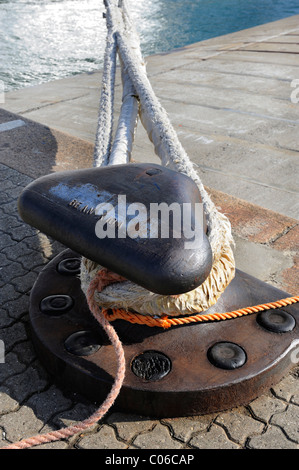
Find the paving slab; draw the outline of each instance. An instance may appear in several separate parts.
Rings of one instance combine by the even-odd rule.
[[[86,419],[97,407],[77,394],[62,390],[53,383],[41,365],[32,345],[28,321],[29,296],[33,284],[42,268],[65,247],[36,230],[24,225],[17,212],[17,198],[24,187],[36,177],[65,169],[91,167],[100,78],[101,72],[80,76],[10,93],[0,114],[1,145],[0,160],[0,264],[1,299],[0,312],[0,338],[5,344],[5,363],[0,365],[0,410],[1,448],[11,441]],[[275,119],[254,118],[247,112],[248,126],[242,123],[244,134],[231,132],[237,121],[229,122],[233,113],[219,107],[223,114],[222,131],[204,127],[204,112],[202,119],[186,121],[183,116],[192,114],[192,104],[183,99],[169,112],[184,146],[202,171],[202,179],[215,203],[230,218],[236,245],[236,266],[293,295],[298,294],[298,270],[299,224],[292,208],[298,201],[290,191],[282,204],[282,194],[290,188],[296,193],[295,176],[298,147],[295,151],[296,135],[291,150],[278,145],[275,135],[271,141],[271,128]],[[155,419],[118,412],[112,409],[99,423],[87,432],[56,443],[36,446],[41,449],[186,449],[243,449],[298,448],[298,380],[299,374],[298,363],[279,383],[247,405],[219,413],[189,418]],[[230,87],[228,75],[232,63],[239,64],[233,75],[242,74],[242,82],[232,81],[232,108],[236,100],[238,85],[242,94],[246,94],[245,66],[235,59],[218,59],[229,49],[242,47],[245,43],[288,36],[299,30],[296,17],[204,42],[205,60],[192,58],[199,45],[192,45],[175,53],[148,58],[148,67],[158,88],[165,73],[165,84],[175,79],[174,70],[186,67],[190,81],[200,90],[208,88],[210,76],[220,87],[222,75],[226,77],[223,87]],[[297,120],[297,108],[287,106],[287,91],[283,83],[290,89],[288,81],[299,66],[267,62],[266,69],[262,62],[255,62],[255,68],[247,72],[256,76],[269,100],[268,105],[281,98],[283,119]],[[140,130],[133,158],[140,161],[157,161],[144,131]],[[238,168],[242,177],[237,186],[231,185],[229,192],[223,182],[223,174],[230,184]],[[274,186],[275,179],[290,167],[290,181],[282,179],[281,187]],[[206,117],[213,123],[218,115],[210,102],[206,107]],[[258,133],[260,119],[269,128],[269,137]],[[260,172],[250,174],[248,160],[252,152],[252,166],[260,164]],[[270,167],[271,154],[275,165],[267,181],[264,166]],[[267,199],[263,188],[271,183],[272,195]],[[171,102],[160,88],[159,93],[167,104]],[[244,159],[237,160],[238,150],[243,148]],[[223,89],[213,97],[226,99]],[[194,72],[202,66],[197,84]],[[251,82],[247,95],[255,93]],[[224,148],[231,147],[226,161]],[[261,106],[255,95],[251,103]],[[280,132],[287,132],[282,120]],[[185,88],[185,81],[181,75],[179,80]],[[222,178],[206,178],[216,174]],[[263,78],[269,81],[269,91]],[[295,123],[289,122],[291,132]],[[175,56],[181,54],[181,63]],[[120,94],[115,101],[120,103]]]

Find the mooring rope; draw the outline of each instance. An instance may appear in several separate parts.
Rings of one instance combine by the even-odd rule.
[[[107,31],[106,44],[104,56],[104,61],[99,108],[99,113],[95,140],[94,153],[94,165],[95,167],[107,165],[109,159],[112,142],[113,123],[114,113],[113,115],[114,101],[115,78],[116,70],[117,44],[115,33],[109,18],[107,18]]]
[[[95,299],[95,291],[101,291],[107,285],[124,281],[123,277],[106,269],[102,269],[91,282],[87,294],[87,300],[89,308],[94,317],[104,329],[108,336],[114,348],[117,359],[117,370],[114,382],[110,392],[100,407],[87,419],[73,425],[43,434],[24,439],[4,447],[1,449],[23,449],[56,441],[68,438],[85,431],[98,422],[108,411],[115,401],[121,389],[125,376],[125,358],[123,346],[115,330],[109,322],[120,319],[153,327],[158,326],[164,328],[192,323],[207,321],[216,321],[225,320],[263,311],[271,309],[276,309],[299,302],[299,296],[290,297],[276,301],[245,308],[230,312],[198,315],[187,317],[189,318],[173,318],[163,317],[158,319],[119,310],[112,313],[106,310],[101,310]]]

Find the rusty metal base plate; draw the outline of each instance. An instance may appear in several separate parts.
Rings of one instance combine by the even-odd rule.
[[[230,320],[192,324],[164,330],[117,320],[113,324],[123,344],[126,358],[126,376],[121,390],[114,407],[121,411],[155,417],[171,417],[210,413],[224,410],[250,402],[280,380],[294,364],[292,360],[299,345],[299,305],[295,304],[282,309],[267,311]],[[39,358],[55,382],[65,389],[79,393],[100,404],[105,398],[113,383],[117,364],[114,350],[103,330],[90,314],[79,280],[80,256],[70,250],[65,250],[48,264],[40,274],[31,292],[30,320],[32,329],[32,336]],[[290,295],[238,270],[235,278],[209,312],[223,312],[285,298]]]

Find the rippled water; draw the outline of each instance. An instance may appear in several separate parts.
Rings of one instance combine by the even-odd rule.
[[[1,46],[0,69],[0,78],[4,83],[5,90],[15,89],[80,73],[99,69],[102,65],[106,33],[106,23],[102,16],[104,9],[102,0],[0,0],[0,42]],[[272,21],[299,13],[299,0],[141,0],[128,1],[132,15],[140,35],[142,51],[146,55],[169,50],[202,40]]]

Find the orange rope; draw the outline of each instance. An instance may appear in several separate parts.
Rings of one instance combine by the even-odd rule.
[[[111,322],[120,319],[133,323],[142,324],[152,327],[161,327],[166,329],[172,326],[183,325],[191,323],[231,319],[258,312],[271,309],[275,309],[299,302],[299,296],[293,296],[295,297],[290,297],[276,301],[245,308],[229,312],[223,313],[200,314],[184,317],[169,317],[165,314],[158,318],[152,316],[140,314],[128,311],[124,309],[103,309],[102,312],[106,319]]]

